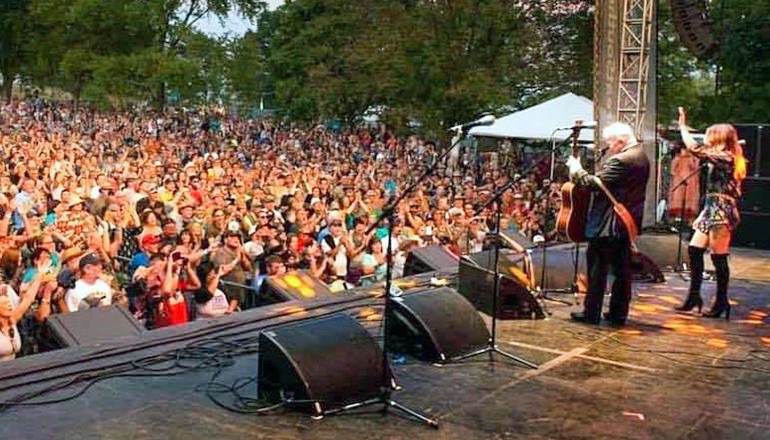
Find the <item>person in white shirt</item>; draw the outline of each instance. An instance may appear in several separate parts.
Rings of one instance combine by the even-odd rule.
[[[342,221],[335,219],[330,223],[330,234],[321,241],[321,247],[324,254],[331,259],[332,265],[332,274],[339,279],[344,279],[347,275],[347,268],[348,260],[347,255],[352,245],[343,230],[342,225]]]
[[[391,248],[393,265],[392,274],[393,278],[397,278],[402,276],[406,260],[406,247],[409,244],[407,238],[402,235],[403,229],[403,222],[399,219],[395,219],[393,222],[392,229],[390,237],[384,237],[380,240],[386,253],[390,244]]]
[[[209,272],[207,278],[207,286],[205,292],[209,295],[205,298],[199,298],[198,304],[196,305],[197,319],[210,319],[233,313],[236,309],[238,305],[237,301],[229,301],[226,295],[219,287],[220,278],[228,273],[238,261],[236,260],[229,264],[222,264],[215,270]]]
[[[109,284],[100,279],[102,272],[102,260],[95,255],[89,254],[82,258],[79,264],[81,275],[77,281],[74,288],[68,290],[65,296],[65,301],[69,312],[75,312],[93,307],[104,306],[110,305],[112,301],[112,290]]]

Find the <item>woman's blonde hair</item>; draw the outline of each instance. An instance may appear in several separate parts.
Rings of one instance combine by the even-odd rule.
[[[747,170],[747,162],[743,154],[743,150],[739,142],[737,131],[731,124],[715,124],[707,128],[705,142],[708,147],[715,147],[720,145],[724,146],[725,150],[732,154],[734,159],[734,167],[733,178],[739,182],[746,178]]]

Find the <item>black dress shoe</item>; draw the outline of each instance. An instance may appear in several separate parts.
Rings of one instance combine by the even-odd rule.
[[[598,325],[600,321],[599,317],[593,317],[587,316],[581,312],[571,312],[571,318],[573,321],[591,324]]]
[[[619,327],[625,325],[626,319],[624,318],[617,318],[612,316],[607,312],[603,313],[603,318],[608,321],[609,321],[610,325]]]

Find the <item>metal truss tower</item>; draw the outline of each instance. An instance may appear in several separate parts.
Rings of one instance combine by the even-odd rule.
[[[648,83],[650,63],[650,55],[653,25],[654,0],[622,0],[624,4],[622,19],[622,33],[620,44],[619,78],[617,96],[617,116],[619,120],[630,125],[639,137],[643,132],[644,120],[647,113]]]

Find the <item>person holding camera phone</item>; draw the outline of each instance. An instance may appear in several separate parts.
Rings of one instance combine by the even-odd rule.
[[[38,273],[27,291],[20,297],[15,297],[15,293],[11,295],[13,291],[8,285],[4,285],[0,286],[0,362],[12,360],[22,351],[22,339],[17,324],[21,319],[35,300],[44,274],[50,266],[50,262],[41,264]]]
[[[191,293],[201,288],[201,284],[196,272],[188,257],[177,248],[169,256],[166,261],[165,273],[161,290],[161,298],[157,305],[155,316],[155,328],[183,324],[194,318]]]
[[[238,263],[238,258],[230,263],[220,265],[214,270],[208,271],[207,276],[206,289],[201,291],[196,299],[198,303],[196,307],[196,311],[198,319],[210,319],[233,313],[237,308],[239,303],[237,299],[228,299],[227,295],[219,287],[220,279],[228,274]]]

